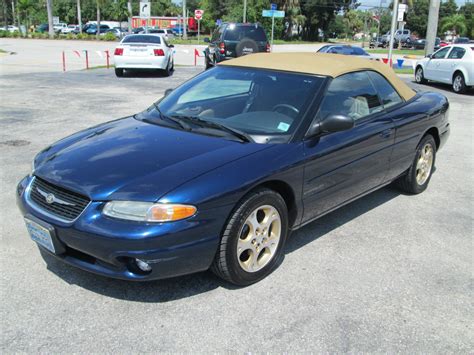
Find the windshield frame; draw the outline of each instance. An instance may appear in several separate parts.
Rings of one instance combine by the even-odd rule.
[[[316,85],[308,92],[308,96],[301,108],[299,120],[289,134],[275,133],[258,134],[245,131],[237,127],[234,128],[244,132],[250,136],[255,142],[264,144],[267,143],[288,143],[303,139],[306,130],[312,120],[318,105],[317,104],[320,100],[321,93],[324,92],[327,83],[330,79],[328,76],[299,72],[288,71],[263,68],[258,68],[235,66],[227,65],[224,67],[219,67],[213,68],[198,74],[188,80],[175,88],[169,95],[164,96],[155,103],[161,111],[163,108],[159,106],[176,91],[190,84],[191,81],[202,76],[206,76],[206,74],[213,70],[228,69],[235,69],[245,71],[262,71],[268,73],[272,72],[298,75],[310,78],[317,78],[321,80],[320,85]],[[140,114],[136,119],[140,119]],[[208,122],[214,122],[212,119]],[[198,134],[200,132],[192,132]]]

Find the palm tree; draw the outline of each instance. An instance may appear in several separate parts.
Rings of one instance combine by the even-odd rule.
[[[47,9],[48,21],[48,30],[49,36],[50,38],[54,38],[54,34],[53,21],[53,11],[52,13],[53,0],[46,0]]]
[[[463,14],[454,14],[452,16],[446,17],[442,20],[442,24],[441,28],[443,32],[448,31],[450,30],[454,32],[455,35],[461,35],[463,34],[467,31],[466,20]]]
[[[112,4],[112,14],[115,20],[118,20],[120,23],[120,27],[122,24],[122,20],[124,19],[128,19],[130,15],[128,8],[128,0],[118,0]]]
[[[295,25],[298,29],[298,35],[300,31],[300,27],[304,24],[306,20],[305,16],[301,14],[301,8],[299,0],[286,0],[283,4],[283,9],[286,14],[286,22],[288,22],[288,26],[285,31],[285,37],[288,38],[292,36],[292,31]]]
[[[36,1],[34,0],[18,0],[17,3],[17,13],[22,15],[23,19],[25,22],[27,28],[29,28],[31,21],[30,17],[31,15],[35,10],[36,5]]]
[[[80,33],[82,33],[82,22],[81,9],[81,5],[80,0],[77,0],[77,16],[79,28]]]

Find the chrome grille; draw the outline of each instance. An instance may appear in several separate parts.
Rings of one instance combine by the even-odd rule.
[[[41,209],[55,216],[68,221],[72,221],[76,219],[88,205],[90,201],[88,198],[76,193],[51,184],[44,180],[37,177],[35,177],[29,189],[29,199]]]

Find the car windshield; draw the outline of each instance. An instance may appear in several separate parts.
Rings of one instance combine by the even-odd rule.
[[[147,35],[133,35],[125,37],[122,43],[144,43],[161,44],[161,40],[159,36]]]
[[[260,143],[276,143],[287,142],[300,124],[311,99],[314,98],[326,77],[258,69],[230,67],[221,66],[207,71],[199,75],[177,88],[159,102],[155,109],[151,109],[137,116],[138,119],[145,119],[158,124],[163,123],[164,117],[181,120],[187,125],[196,123],[203,124],[215,124],[236,130],[252,137],[253,141]]]
[[[226,29],[224,37],[224,40],[229,41],[239,41],[245,38],[249,38],[255,41],[267,41],[266,36],[264,31],[262,27],[258,26],[250,25],[237,26],[230,24]]]

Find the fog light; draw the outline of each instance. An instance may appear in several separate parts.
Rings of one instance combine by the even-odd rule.
[[[136,264],[138,268],[142,271],[147,272],[151,271],[152,268],[151,267],[148,263],[144,261],[139,259],[135,259]]]

